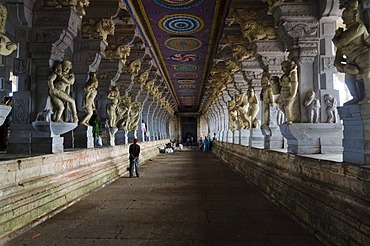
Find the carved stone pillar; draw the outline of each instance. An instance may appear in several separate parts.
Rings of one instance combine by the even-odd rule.
[[[282,73],[281,67],[281,63],[285,60],[285,53],[283,49],[283,44],[281,41],[271,40],[262,41],[254,42],[254,46],[253,49],[258,57],[261,67],[270,74],[270,81],[272,76],[276,76],[281,77]],[[265,122],[267,120],[262,117],[261,123],[262,121],[261,130],[264,137],[264,149],[282,149],[284,146],[284,138],[280,130],[277,119],[278,111],[277,101],[274,101],[275,105],[273,106],[269,106],[269,122]],[[262,101],[261,106],[261,116],[263,116],[264,108],[265,105]]]
[[[319,45],[319,36],[318,29],[319,23],[318,18],[317,7],[313,2],[293,3],[286,3],[284,2],[271,11],[279,28],[279,36],[284,43],[287,50],[290,52],[289,59],[295,61],[298,67],[298,80],[299,84],[296,102],[294,108],[297,121],[292,124],[286,124],[280,125],[281,131],[288,141],[288,152],[304,154],[323,153],[341,150],[341,141],[327,142],[323,136],[322,131],[328,136],[337,140],[341,139],[340,127],[331,125],[327,123],[323,124],[317,123],[309,123],[308,112],[309,108],[305,106],[305,97],[308,92],[313,91],[318,95],[321,96],[322,85],[319,79],[320,66]],[[325,111],[326,107],[321,107],[321,111]]]

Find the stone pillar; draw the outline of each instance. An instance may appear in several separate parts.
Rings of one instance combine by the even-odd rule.
[[[298,78],[299,84],[296,102],[294,109],[297,120],[291,124],[286,124],[280,125],[281,132],[288,141],[288,152],[304,154],[323,153],[327,150],[332,148],[333,146],[325,141],[321,141],[321,134],[325,131],[326,135],[336,139],[341,139],[340,126],[334,126],[331,124],[308,123],[308,108],[304,105],[305,97],[308,92],[313,91],[320,97],[322,86],[319,79],[320,66],[319,59],[319,35],[318,30],[319,23],[318,18],[317,7],[313,2],[293,3],[284,2],[274,9],[270,10],[273,14],[278,28],[279,35],[289,52],[289,59],[296,62],[298,69]],[[339,140],[336,144],[338,149],[342,146]],[[324,106],[320,109],[325,111]]]

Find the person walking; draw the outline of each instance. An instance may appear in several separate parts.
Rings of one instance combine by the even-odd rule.
[[[129,173],[131,179],[133,177],[134,169],[135,167],[136,176],[139,177],[140,175],[139,166],[139,162],[140,146],[137,144],[138,140],[139,139],[135,138],[133,140],[133,145],[132,143],[129,147],[129,158],[130,162]]]

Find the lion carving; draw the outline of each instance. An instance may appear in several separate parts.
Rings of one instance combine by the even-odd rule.
[[[123,59],[121,60],[126,61],[128,56],[130,55],[131,49],[129,46],[130,45],[121,45],[114,49],[110,49],[105,51],[106,58],[112,60],[118,60]]]
[[[254,58],[252,50],[248,50],[244,47],[241,45],[237,45],[233,47],[232,56],[238,61],[242,61],[255,59]]]
[[[128,65],[127,72],[130,74],[138,74],[140,69],[141,69],[141,61],[139,60],[135,60],[133,61]]]
[[[265,26],[261,24],[254,20],[247,20],[242,23],[241,27],[242,29],[243,37],[248,39],[249,43],[250,43],[256,40],[273,40],[277,38],[276,29],[272,26]]]
[[[95,22],[95,21],[90,19],[88,22],[83,22],[81,28],[82,32],[82,36],[83,38],[96,39],[101,39],[106,42],[107,42],[107,36],[110,35],[114,35],[115,29],[115,24],[113,20],[111,19],[102,19],[96,23]]]
[[[134,82],[140,84],[145,85],[145,84],[149,77],[149,73],[150,72],[146,71],[140,74],[140,75],[135,77],[134,80]]]

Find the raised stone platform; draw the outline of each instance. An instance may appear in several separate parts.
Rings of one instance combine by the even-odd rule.
[[[120,146],[76,150],[69,152],[58,153],[4,161],[0,161],[0,178],[1,182],[0,189],[0,244],[2,239],[13,232],[22,228],[26,228],[30,225],[46,218],[57,211],[64,208],[86,194],[97,188],[116,179],[126,171],[129,164],[128,155],[128,145],[118,145]],[[158,146],[162,146],[170,141],[168,140],[140,143],[141,149],[140,162],[143,163],[158,154]]]
[[[306,227],[315,232],[316,236],[329,245],[370,245],[370,199],[369,195],[370,189],[370,170],[368,165],[354,165],[310,158],[269,150],[264,150],[222,142],[215,142],[212,151],[247,179],[253,183],[271,199],[280,206],[285,208],[299,221]]]

